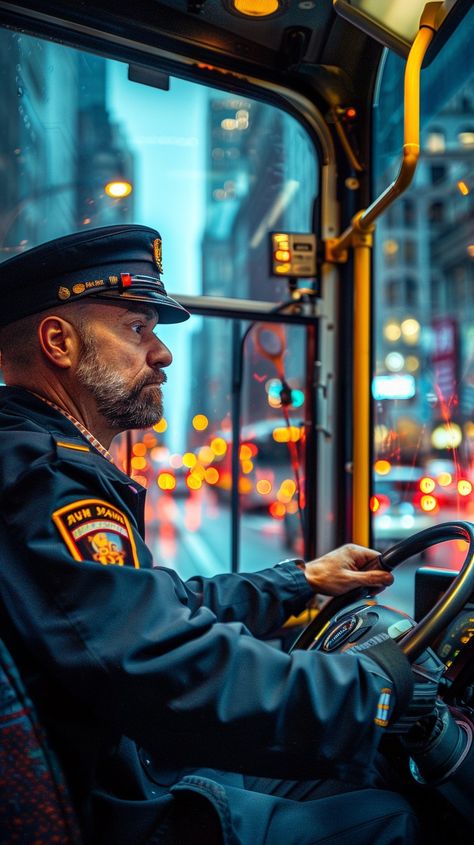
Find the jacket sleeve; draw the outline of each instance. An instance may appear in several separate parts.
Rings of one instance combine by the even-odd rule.
[[[242,590],[215,578],[211,586],[196,582],[187,586],[170,570],[104,564],[91,558],[78,560],[60,536],[51,514],[89,497],[105,498],[90,472],[75,466],[72,474],[51,457],[35,460],[11,483],[2,503],[2,596],[15,632],[34,654],[40,671],[61,678],[62,685],[94,721],[101,720],[174,765],[206,765],[251,771],[269,776],[312,777],[326,774],[352,776],[361,782],[366,778],[382,732],[375,722],[382,681],[355,655],[327,656],[319,653],[297,652],[289,656],[254,638],[238,618],[252,617],[252,604],[262,613],[259,591],[264,590],[264,605],[273,604],[276,596],[286,595],[289,609],[293,587],[286,572],[277,573],[278,587],[272,588],[269,574],[245,578]],[[149,554],[136,534],[138,556]],[[233,595],[228,606],[220,606],[224,596]],[[238,594],[244,597],[236,611]],[[205,599],[194,598],[201,589]],[[296,594],[301,598],[300,587],[296,581]]]
[[[210,578],[193,578],[185,582],[185,586],[189,593],[190,604],[200,602],[214,613],[218,621],[224,622],[239,621],[244,623],[251,633],[257,636],[263,636],[279,628],[290,615],[302,612],[314,593],[302,571],[290,563],[283,563],[256,573],[220,574]]]

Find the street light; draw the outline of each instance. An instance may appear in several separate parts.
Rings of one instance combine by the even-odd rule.
[[[106,194],[110,197],[115,199],[119,199],[123,198],[127,196],[131,193],[133,189],[132,185],[128,181],[116,180],[112,180],[106,184],[104,189]]]
[[[32,191],[26,196],[19,199],[13,207],[0,213],[0,251],[14,251],[5,249],[5,243],[12,228],[25,210],[32,207],[37,203],[42,203],[65,192],[78,192],[83,186],[78,182],[65,182],[42,187]],[[115,179],[101,184],[100,190],[102,199],[104,194],[113,199],[120,200],[130,195],[133,190],[132,184],[124,179]],[[90,219],[84,218],[83,223],[89,223]],[[77,196],[74,201],[77,202]]]

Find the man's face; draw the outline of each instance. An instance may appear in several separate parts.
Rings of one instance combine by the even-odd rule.
[[[97,409],[107,422],[110,428],[117,432],[129,429],[144,428],[155,424],[161,419],[163,411],[161,386],[167,379],[162,369],[171,363],[172,357],[170,352],[154,333],[158,320],[155,310],[144,305],[123,306],[114,304],[94,304],[86,309],[87,318],[75,323],[82,342],[81,358],[75,376],[80,386],[88,391],[95,401]]]

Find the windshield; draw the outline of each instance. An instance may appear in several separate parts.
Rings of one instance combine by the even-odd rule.
[[[288,299],[287,280],[271,275],[269,240],[271,231],[311,232],[320,167],[310,138],[297,121],[271,105],[17,33],[0,29],[0,71],[3,112],[0,165],[2,208],[0,215],[0,260],[48,240],[85,228],[132,222],[157,227],[163,238],[164,283],[171,295],[228,297],[278,303]],[[304,450],[305,355],[306,331],[302,326],[282,327],[277,338],[281,347],[278,362],[264,351],[256,328],[246,319],[194,316],[182,327],[159,326],[159,334],[175,356],[165,391],[165,417],[156,429],[117,438],[113,453],[120,466],[148,489],[147,538],[157,561],[177,567],[183,575],[198,572],[208,574],[230,567],[230,499],[232,485],[238,484],[242,535],[248,540],[243,568],[255,569],[301,549],[301,523],[298,513]],[[231,413],[236,389],[231,360],[244,356],[238,389],[241,432],[236,472],[232,473]],[[289,385],[288,403],[279,401],[283,378]]]

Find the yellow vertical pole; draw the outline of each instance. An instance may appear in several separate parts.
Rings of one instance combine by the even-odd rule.
[[[370,530],[368,495],[370,488],[371,460],[371,442],[372,428],[370,423],[371,406],[371,269],[372,231],[353,233],[354,261],[354,330],[353,347],[354,351],[353,368],[353,491],[352,534],[353,542],[367,546],[369,542]]]

